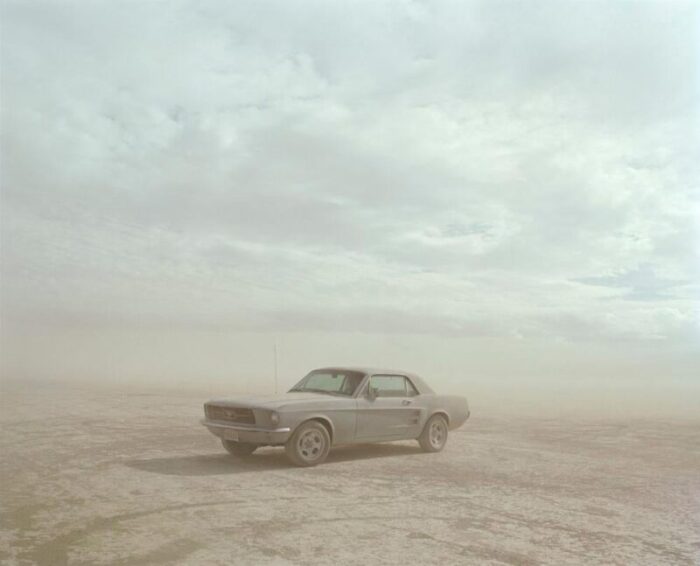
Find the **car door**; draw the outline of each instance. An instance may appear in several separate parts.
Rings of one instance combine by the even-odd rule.
[[[365,386],[364,390],[357,399],[357,425],[356,440],[369,440],[415,438],[420,434],[420,408],[415,404],[418,394],[414,386],[405,376],[397,375],[372,375]],[[377,395],[370,394],[370,386]]]

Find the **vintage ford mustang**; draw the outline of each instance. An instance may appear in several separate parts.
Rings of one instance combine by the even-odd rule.
[[[378,369],[333,367],[313,370],[285,394],[277,395],[237,397],[232,399],[208,401],[204,406],[205,418],[202,423],[208,430],[221,439],[226,451],[237,457],[249,456],[260,446],[284,445],[290,461],[298,466],[314,466],[325,460],[332,445],[416,439],[425,452],[439,452],[445,445],[449,430],[460,427],[470,415],[467,399],[457,396],[437,395],[416,375],[404,372]]]

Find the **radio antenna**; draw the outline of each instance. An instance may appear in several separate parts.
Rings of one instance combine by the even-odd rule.
[[[274,355],[274,393],[277,394],[278,386],[278,365],[277,346],[277,342],[275,338],[273,349]]]

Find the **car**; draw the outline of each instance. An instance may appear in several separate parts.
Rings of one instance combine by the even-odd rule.
[[[373,368],[329,367],[312,370],[285,394],[245,396],[222,400],[211,400],[204,404],[205,417],[201,422],[211,433],[220,438],[225,449],[235,457],[248,457],[260,446],[284,446],[289,460],[297,466],[315,466],[325,461],[332,446],[360,443],[368,443],[416,439],[425,452],[439,452],[444,448],[449,431],[462,426],[471,415],[466,398],[452,395],[438,395],[417,375],[401,371]]]

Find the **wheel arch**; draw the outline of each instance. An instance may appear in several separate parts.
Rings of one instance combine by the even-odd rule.
[[[301,426],[306,423],[313,421],[319,422],[323,426],[325,427],[329,435],[331,444],[332,446],[334,437],[335,430],[332,422],[327,416],[323,415],[314,415],[306,418],[302,421],[297,424],[294,428],[294,433]]]
[[[437,409],[431,413],[426,422],[436,415],[439,415],[444,417],[449,428],[450,423],[450,419],[449,415],[446,410],[441,409]]]

